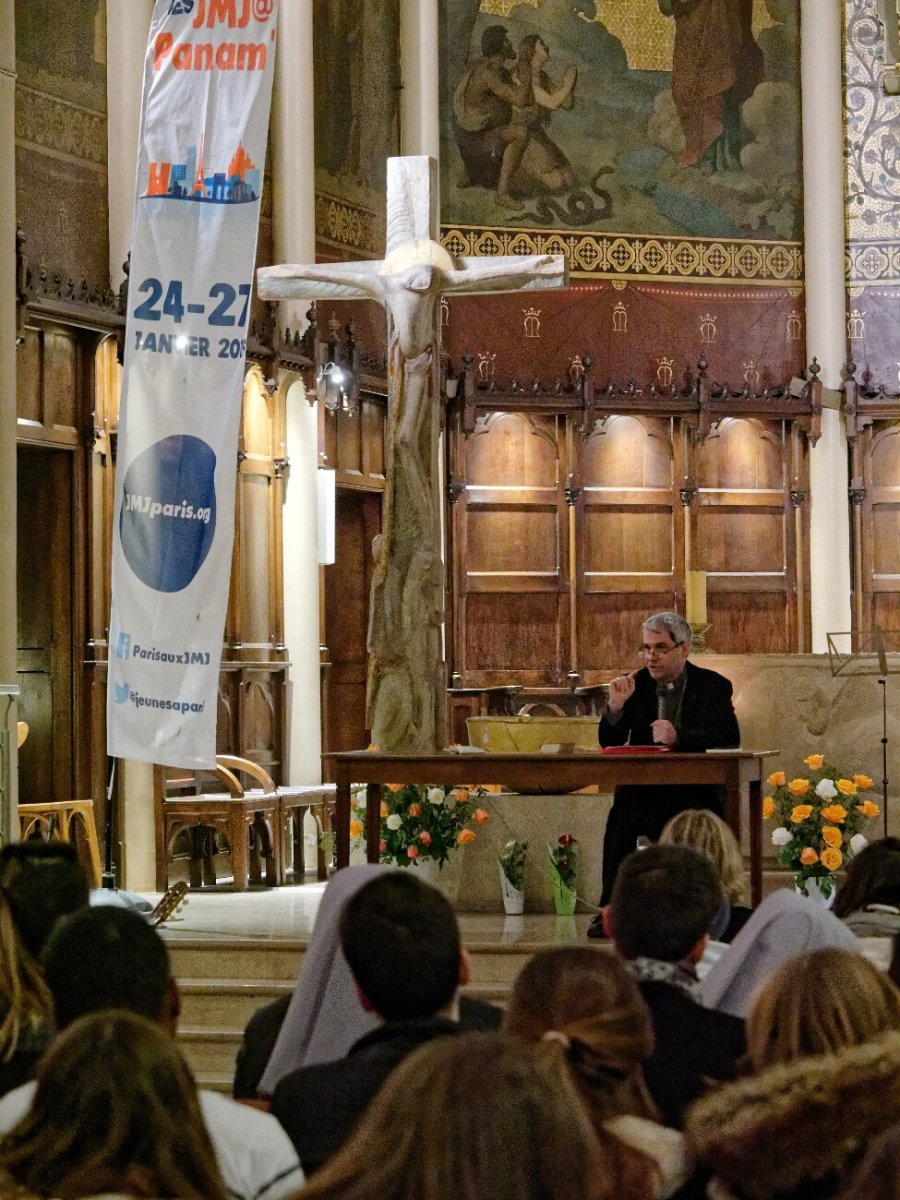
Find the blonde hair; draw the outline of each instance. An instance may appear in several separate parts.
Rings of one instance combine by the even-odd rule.
[[[889,1031],[900,1030],[900,989],[858,952],[832,947],[810,952],[786,961],[769,976],[757,993],[747,1020],[747,1061],[756,1071],[777,1063],[790,1063],[804,1057],[835,1053],[843,1048],[868,1042]]]
[[[317,1172],[301,1195],[305,1200],[485,1200],[620,1200],[610,1166],[571,1080],[559,1042],[528,1045],[496,1033],[472,1033],[436,1039],[417,1049],[396,1068],[366,1111],[353,1137]]]
[[[743,904],[746,896],[743,858],[735,835],[722,818],[707,809],[688,809],[677,814],[669,820],[663,829],[659,839],[660,844],[683,845],[698,851],[712,862],[722,883],[723,890],[730,904]]]

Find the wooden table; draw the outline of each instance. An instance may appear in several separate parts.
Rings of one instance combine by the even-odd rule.
[[[565,754],[540,754],[492,752],[469,754],[456,752],[395,754],[365,751],[323,754],[336,784],[336,862],[339,869],[349,863],[350,784],[367,784],[366,832],[369,862],[377,862],[380,837],[380,785],[387,783],[466,784],[501,782],[507,789],[526,794],[561,795],[595,784],[601,793],[611,793],[618,784],[718,784],[726,787],[725,819],[740,841],[741,831],[741,796],[745,785],[748,793],[751,893],[754,906],[762,899],[762,840],[761,789],[765,759],[777,751],[738,750],[702,753],[610,754],[588,751]]]

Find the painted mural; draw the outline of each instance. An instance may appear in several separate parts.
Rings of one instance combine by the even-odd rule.
[[[845,69],[847,140],[845,161],[847,174],[848,278],[847,331],[850,358],[856,362],[861,377],[894,393],[900,391],[900,338],[897,317],[900,294],[900,148],[897,133],[900,116],[900,96],[886,94],[882,84],[884,65],[884,43],[878,18],[876,0],[845,0]]]
[[[399,152],[398,107],[399,81],[399,0],[314,0],[316,217],[316,236],[321,258],[379,257],[385,248],[386,158]]]
[[[99,0],[70,0],[65,5],[46,0],[15,0],[16,80],[15,105],[16,213],[25,235],[25,248],[34,271],[77,281],[84,279],[93,287],[105,288],[109,283],[107,153],[106,47],[106,6]]]
[[[801,216],[799,68],[799,0],[529,0],[447,0],[443,7],[442,70],[442,224],[452,253],[523,253],[564,246],[575,273],[657,279],[685,278],[762,283],[795,281],[801,277]]]

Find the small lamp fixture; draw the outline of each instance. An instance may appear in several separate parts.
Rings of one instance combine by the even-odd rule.
[[[340,322],[333,312],[328,324],[329,334],[328,340],[317,345],[316,395],[330,412],[353,411],[359,404],[358,379],[358,360],[352,321],[346,327],[346,340],[340,338]]]

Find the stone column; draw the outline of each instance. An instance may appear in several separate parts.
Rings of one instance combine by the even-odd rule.
[[[400,106],[401,155],[428,155],[439,161],[440,140],[439,103],[439,28],[437,0],[400,0],[401,81]]]
[[[314,784],[321,781],[321,746],[319,584],[316,526],[317,415],[315,405],[308,405],[302,383],[291,385],[286,398],[288,475],[283,513],[285,637],[290,664],[287,691],[287,735],[285,781],[294,784]],[[283,263],[315,261],[315,232],[313,42],[313,0],[294,0],[280,6],[273,104],[272,172],[274,189],[273,233],[275,262]],[[293,329],[303,328],[307,302],[279,304],[278,320]]]
[[[131,248],[144,63],[153,8],[153,0],[106,0],[107,14],[108,181],[110,277],[113,290],[118,289],[123,279],[122,265]]]
[[[822,437],[810,456],[811,526],[810,531],[812,652],[821,653],[827,649],[826,634],[851,629],[849,545],[850,533],[848,490],[849,482],[846,433],[838,407],[841,369],[847,358],[844,264],[844,207],[842,55],[842,3],[836,0],[801,0],[801,58],[807,349],[808,359],[817,358],[822,367],[823,401],[830,406],[823,412]]]
[[[131,248],[144,65],[154,0],[106,0],[107,58],[109,261],[111,287],[118,289],[124,276],[123,265]],[[153,786],[153,769],[151,764],[121,759],[117,764],[120,804],[118,837],[122,845],[120,884],[136,891],[152,891],[155,886],[155,852]]]
[[[17,681],[16,556],[16,382],[15,305],[15,233],[16,229],[14,116],[15,110],[15,0],[0,0],[0,332],[0,378],[4,379],[0,393],[0,562],[4,563],[0,575],[0,688],[14,687]],[[10,796],[7,800],[5,818],[11,831],[17,837],[18,823],[14,819],[17,801],[17,784],[15,730],[17,710],[14,700],[0,694],[0,733],[10,731]]]

